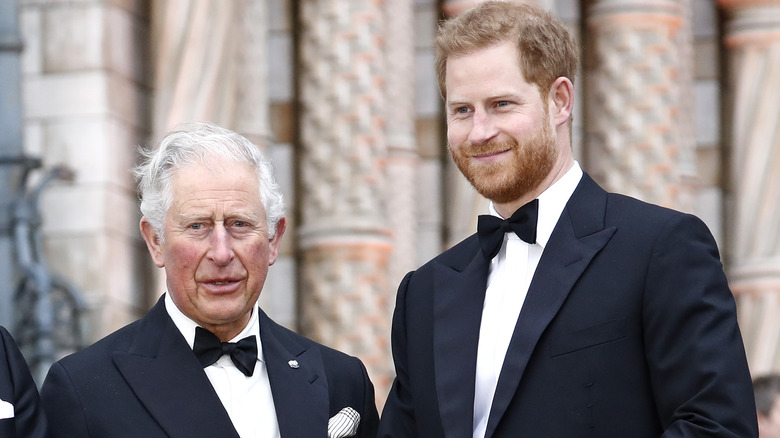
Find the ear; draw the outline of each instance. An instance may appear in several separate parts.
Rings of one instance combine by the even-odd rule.
[[[555,80],[550,89],[548,97],[551,118],[556,127],[566,124],[570,120],[573,109],[574,97],[574,88],[572,83],[567,77],[560,77]]]
[[[277,222],[274,236],[270,238],[269,247],[269,266],[273,265],[276,261],[281,243],[282,236],[283,236],[286,229],[286,219],[287,218],[283,217]]]
[[[154,229],[145,217],[142,217],[139,224],[142,235],[146,243],[149,252],[153,261],[157,267],[161,268],[165,266],[161,243]]]

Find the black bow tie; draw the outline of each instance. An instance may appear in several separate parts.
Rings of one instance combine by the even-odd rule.
[[[508,219],[502,219],[498,217],[490,215],[480,215],[478,218],[478,236],[483,253],[488,260],[492,260],[498,253],[502,245],[505,233],[510,232],[514,232],[519,238],[528,243],[532,244],[536,242],[536,230],[538,211],[538,198],[522,206]]]
[[[252,376],[257,359],[257,345],[255,336],[249,336],[240,340],[236,343],[226,342],[222,342],[216,335],[209,331],[200,327],[196,327],[196,330],[193,350],[195,354],[204,368],[214,363],[224,355],[229,355],[235,366],[247,376]]]

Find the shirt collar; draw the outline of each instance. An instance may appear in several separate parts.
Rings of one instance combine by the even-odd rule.
[[[574,161],[572,167],[557,181],[538,196],[539,202],[536,241],[543,249],[549,240],[553,231],[566,204],[579,183],[583,175],[583,171],[577,161]],[[491,201],[489,208],[490,215],[501,217],[496,211]]]
[[[173,321],[175,325],[184,337],[190,348],[194,347],[195,329],[199,325],[180,311],[171,298],[170,293],[166,293],[164,301],[166,310]],[[258,306],[255,304],[249,321],[244,329],[229,342],[235,342],[253,334],[256,338],[258,349],[258,360],[265,362],[264,358],[261,341],[259,334]]]

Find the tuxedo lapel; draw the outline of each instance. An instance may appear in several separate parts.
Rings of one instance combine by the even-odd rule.
[[[274,322],[261,310],[259,314],[261,343],[280,430],[281,437],[299,437],[322,436],[328,427],[329,403],[328,385],[323,362],[319,350],[302,344],[294,338],[283,328]]]
[[[471,431],[473,426],[473,403],[475,392],[475,377],[480,325],[488,272],[488,262],[481,253],[476,238],[472,238],[473,245],[465,245],[460,254],[468,264],[463,269],[443,264],[434,265],[434,322],[433,331],[436,385],[440,411],[445,436],[462,436],[464,430]]]
[[[606,244],[615,232],[614,228],[604,229],[604,217],[606,205],[606,193],[584,174],[583,178],[567,204],[542,256],[531,283],[510,343],[499,378],[487,426],[486,437],[491,437],[514,395],[538,340],[558,311],[574,285],[594,257]]]
[[[141,321],[133,344],[129,352],[118,352],[113,355],[114,362],[132,390],[169,437],[213,436],[226,437],[239,437],[230,419],[197,359],[165,310],[163,297]]]

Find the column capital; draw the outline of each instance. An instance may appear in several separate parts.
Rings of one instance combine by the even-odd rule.
[[[597,26],[605,20],[612,22],[617,21],[633,25],[645,23],[651,26],[656,26],[652,23],[664,22],[676,29],[682,25],[683,9],[679,2],[674,0],[598,0],[589,8],[587,21],[590,26]]]
[[[780,41],[780,0],[722,0],[718,3],[730,13],[730,17],[727,22],[724,43],[730,47],[738,47],[746,45],[763,45]]]
[[[780,0],[718,0],[718,5],[722,8],[728,11],[734,11],[742,9],[759,7],[766,6],[780,6]]]

